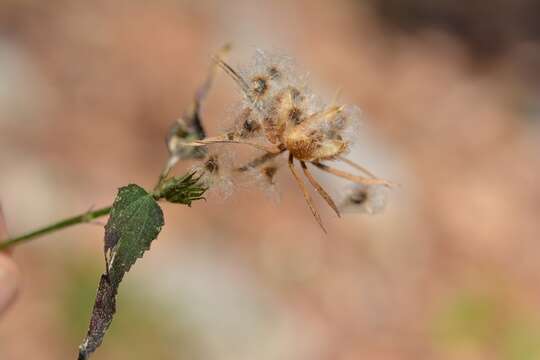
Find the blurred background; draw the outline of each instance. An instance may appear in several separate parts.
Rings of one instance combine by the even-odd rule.
[[[329,235],[324,235],[313,219],[297,187],[286,172],[278,176],[280,200],[270,199],[256,185],[237,187],[227,200],[215,195],[190,207],[164,205],[166,227],[143,260],[128,274],[120,290],[117,316],[95,359],[363,359],[540,359],[540,9],[538,1],[367,0],[225,1],[162,0],[143,1],[0,0],[0,198],[13,236],[67,216],[110,204],[120,186],[133,182],[151,188],[167,156],[163,139],[173,121],[185,111],[207,71],[211,56],[225,41],[234,43],[230,63],[247,62],[256,47],[290,54],[310,76],[314,89],[328,100],[341,88],[343,101],[361,106],[365,116],[353,158],[381,176],[402,184],[391,192],[386,212],[376,216],[355,214],[339,219],[317,198]],[[73,359],[85,333],[103,261],[102,247],[103,227],[88,223],[18,247],[14,255],[25,278],[19,302],[0,318],[0,359]],[[230,79],[220,73],[203,112],[208,132],[213,136],[231,122],[230,112],[239,95]],[[334,192],[340,187],[324,178]],[[179,166],[178,174],[192,165]]]

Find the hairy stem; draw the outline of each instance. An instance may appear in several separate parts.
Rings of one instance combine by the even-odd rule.
[[[95,219],[109,214],[111,207],[107,207],[92,211],[89,211],[77,216],[65,219],[47,226],[17,237],[7,239],[6,241],[0,243],[0,251],[29,240],[75,225],[83,223],[87,223]]]

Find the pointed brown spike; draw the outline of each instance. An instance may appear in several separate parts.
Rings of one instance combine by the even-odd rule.
[[[247,171],[250,169],[255,168],[266,163],[267,162],[272,159],[284,152],[286,150],[282,150],[278,153],[270,153],[268,152],[260,156],[255,158],[246,164],[242,166],[235,169],[236,171],[243,172]]]
[[[226,143],[237,144],[241,144],[248,145],[271,154],[279,154],[283,151],[274,146],[262,144],[255,143],[250,141],[230,139],[226,134],[222,136],[210,137],[205,139],[197,140],[190,142],[183,143],[183,145],[188,146],[203,146],[213,144]]]
[[[296,171],[294,167],[294,159],[291,153],[289,156],[289,168],[295,180],[301,189],[303,193],[305,199],[311,211],[317,222],[323,231],[326,233],[328,233],[322,223],[322,221],[318,212],[308,191],[299,175]]]
[[[324,171],[334,175],[345,179],[358,184],[365,185],[383,185],[390,188],[393,184],[388,181],[382,179],[374,178],[368,178],[355,175],[349,173],[335,168],[330,167],[327,165],[317,162],[312,162],[313,165]]]
[[[322,186],[315,178],[307,167],[305,161],[300,161],[304,173],[307,178],[311,184],[332,209],[334,210],[338,217],[341,217],[340,213],[335,203],[331,197],[324,189]]]
[[[338,156],[337,158],[352,167],[362,172],[368,176],[372,178],[377,178],[376,176],[364,167],[356,163],[351,160],[341,156]]]
[[[250,88],[246,81],[229,65],[218,56],[214,56],[213,59],[220,68],[228,75],[233,79],[245,94],[251,101],[251,97],[252,99]]]

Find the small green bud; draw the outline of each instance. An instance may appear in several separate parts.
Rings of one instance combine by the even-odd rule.
[[[168,179],[163,182],[155,195],[158,199],[164,198],[169,202],[183,204],[190,206],[193,201],[205,198],[203,196],[207,189],[207,188],[199,183],[199,177],[196,177],[194,172],[181,177],[176,176]]]

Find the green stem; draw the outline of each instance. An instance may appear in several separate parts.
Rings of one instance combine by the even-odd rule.
[[[17,237],[8,239],[0,243],[0,251],[21,243],[43,235],[63,229],[77,224],[90,222],[95,219],[109,214],[111,210],[111,207],[107,207],[96,210],[87,212],[77,216],[65,219],[47,226]]]

